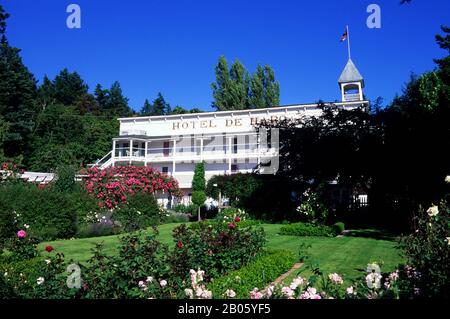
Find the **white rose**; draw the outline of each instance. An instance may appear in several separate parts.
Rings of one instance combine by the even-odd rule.
[[[191,289],[185,289],[185,292],[186,296],[190,298],[191,300],[193,297],[193,290]]]
[[[438,215],[439,211],[437,206],[434,206],[430,207],[427,211],[428,215],[431,217]]]
[[[165,287],[167,285],[167,281],[165,280],[161,280],[160,282],[160,286],[163,287]]]
[[[225,293],[227,297],[232,298],[234,298],[236,295],[235,291],[230,289],[227,289]]]
[[[38,278],[37,279],[37,284],[40,285],[44,283],[45,281],[44,277],[40,277]]]

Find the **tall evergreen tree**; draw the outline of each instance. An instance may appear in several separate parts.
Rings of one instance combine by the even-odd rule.
[[[215,109],[220,111],[231,110],[239,110],[251,108],[264,108],[279,105],[279,84],[275,79],[275,75],[273,70],[268,64],[264,67],[258,65],[255,74],[251,75],[237,59],[231,66],[229,70],[225,56],[221,56],[215,68],[216,82],[212,83],[213,95],[214,100],[212,105]]]
[[[143,106],[140,111],[140,115],[145,116],[150,116],[152,114],[153,110],[153,105],[146,99]]]
[[[54,98],[56,103],[59,103],[67,106],[71,106],[75,105],[77,101],[83,98],[88,92],[88,85],[81,79],[80,75],[76,72],[69,72],[67,68],[64,68],[55,78],[53,82],[54,90]]]
[[[258,65],[256,72],[252,75],[251,80],[251,90],[250,94],[249,99],[250,108],[266,108],[274,106],[278,106],[280,102],[279,97],[280,90],[279,87],[279,83],[275,79],[274,70],[268,65],[264,66]]]
[[[229,98],[232,89],[232,85],[227,61],[225,57],[221,55],[215,69],[216,82],[211,84],[213,91],[213,96],[214,100],[212,104],[213,108],[219,111],[232,109],[233,107],[232,103]]]
[[[170,106],[165,100],[161,93],[159,92],[156,99],[153,102],[153,106],[151,115],[165,115],[169,113],[170,113]]]
[[[196,164],[193,178],[192,183],[192,191],[193,189],[192,197],[192,201],[198,208],[198,219],[200,222],[201,218],[200,211],[201,213],[201,208],[204,204],[206,200],[205,190],[206,188],[205,174],[205,170],[204,163],[203,162]]]
[[[53,104],[56,102],[54,97],[55,95],[55,88],[51,80],[45,75],[41,84],[38,89],[38,105],[40,110],[45,110],[45,109],[48,105]]]
[[[21,50],[10,46],[5,35],[6,29],[6,20],[9,16],[0,5],[0,34],[1,38],[0,49],[0,114],[8,125],[8,130],[3,144],[5,156],[10,158],[19,156],[24,154],[29,136],[33,128],[36,114],[36,106],[35,101],[37,94],[36,81],[34,77],[23,63],[19,54]]]
[[[108,115],[119,117],[124,117],[129,116],[133,113],[131,109],[128,104],[128,99],[123,95],[122,90],[120,83],[117,81],[112,84],[110,89],[107,103],[104,109]]]
[[[439,65],[440,69],[439,73],[441,77],[445,84],[450,85],[450,27],[442,26],[441,27],[442,31],[446,34],[444,36],[440,35],[436,35],[436,40],[441,49],[443,49],[447,51],[447,56],[441,59],[436,59],[435,62]]]
[[[5,37],[6,29],[6,21],[9,17],[9,14],[5,12],[1,4],[0,5],[0,33],[1,37],[0,39],[1,43],[7,42],[6,41],[6,35]]]
[[[102,88],[101,84],[97,84],[94,93],[95,99],[98,105],[100,110],[102,111],[106,109],[108,105],[109,91]]]
[[[248,99],[250,80],[248,73],[243,65],[237,60],[232,64],[230,69],[228,69],[228,64],[225,57],[221,56],[215,68],[216,78],[216,82],[212,84],[213,94],[214,100],[212,105],[217,111],[236,110],[246,109],[249,106]]]

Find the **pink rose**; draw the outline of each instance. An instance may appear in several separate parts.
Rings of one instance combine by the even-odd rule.
[[[25,238],[27,235],[27,233],[23,230],[19,230],[17,233],[18,238]]]

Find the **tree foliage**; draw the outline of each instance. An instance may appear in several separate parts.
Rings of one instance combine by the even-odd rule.
[[[8,129],[4,132],[3,147],[4,156],[11,158],[17,157],[25,153],[33,127],[36,114],[36,93],[37,95],[36,81],[34,77],[23,63],[19,54],[20,50],[10,46],[5,35],[6,29],[6,20],[9,16],[0,5],[0,34],[2,38],[0,44],[0,115],[7,124]]]
[[[206,200],[205,189],[206,186],[205,181],[205,170],[204,163],[202,162],[197,164],[196,164],[193,178],[192,183],[192,191],[193,189],[192,197],[192,201],[198,208],[198,219],[200,220],[201,219],[200,214],[200,209],[204,204]]]
[[[221,56],[215,68],[216,81],[212,83],[213,95],[214,100],[212,106],[219,111],[248,109],[259,108],[265,108],[279,105],[279,84],[275,79],[275,74],[271,67],[267,65],[263,67],[258,65],[255,74],[251,75],[238,59],[228,67],[228,63],[225,57]]]

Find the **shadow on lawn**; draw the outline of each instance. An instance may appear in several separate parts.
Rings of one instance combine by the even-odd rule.
[[[358,229],[356,230],[350,230],[346,231],[345,236],[350,237],[357,237],[370,238],[380,240],[385,240],[394,241],[398,239],[400,234],[396,234],[385,230],[371,229]]]

